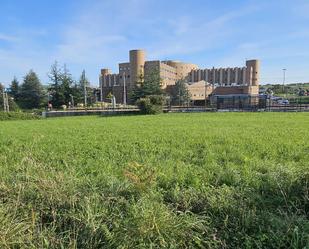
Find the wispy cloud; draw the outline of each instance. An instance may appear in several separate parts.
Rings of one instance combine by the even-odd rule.
[[[139,0],[129,0],[125,2],[118,0],[113,1],[109,0],[103,2],[98,1],[91,5],[83,6],[72,19],[71,21],[64,26],[61,34],[61,38],[52,57],[56,59],[80,66],[80,68],[87,67],[92,74],[91,79],[96,84],[99,66],[104,65],[109,66],[113,60],[114,63],[116,57],[122,55],[122,56],[127,54],[126,48],[129,41],[127,36],[130,23],[135,20],[142,8],[143,2]]]
[[[18,41],[18,38],[14,36],[9,35],[1,33],[0,34],[0,40],[8,42],[13,42]]]
[[[260,7],[256,5],[249,5],[239,9],[228,12],[209,20],[205,19],[205,17],[201,18],[194,18],[194,16],[184,18],[182,17],[174,19],[170,22],[172,25],[170,30],[166,30],[166,33],[162,35],[161,39],[157,40],[161,42],[153,44],[151,48],[151,57],[157,57],[161,58],[165,56],[171,56],[189,54],[209,49],[217,46],[221,43],[226,41],[229,36],[234,35],[237,30],[231,28],[230,22],[258,11]],[[173,38],[168,34],[174,34]],[[207,13],[205,13],[206,17]]]
[[[186,60],[203,66],[230,66],[243,65],[245,58],[259,58],[263,60],[263,65],[269,65],[273,62],[281,60],[280,63],[284,63],[288,60],[296,64],[301,60],[308,56],[306,41],[308,42],[309,31],[303,20],[307,18],[308,0],[296,0],[292,3],[280,7],[279,18],[277,12],[277,5],[266,0],[237,1],[233,4],[223,4],[219,2],[196,0],[189,1],[137,0],[106,0],[76,1],[70,0],[70,14],[61,19],[57,20],[57,27],[52,23],[42,25],[38,23],[29,25],[21,25],[14,29],[0,30],[0,60],[1,76],[6,75],[6,82],[16,74],[23,75],[31,68],[37,71],[46,82],[46,75],[53,61],[58,59],[59,63],[67,63],[69,68],[76,78],[84,68],[92,83],[97,84],[100,67],[109,67],[117,71],[117,63],[128,61],[128,49],[143,48],[148,51],[148,59],[173,59]],[[291,15],[291,25],[280,17]],[[277,20],[285,21],[284,31],[282,23]],[[17,16],[13,23],[18,22]]]

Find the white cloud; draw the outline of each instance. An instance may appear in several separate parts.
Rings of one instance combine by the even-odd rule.
[[[67,64],[73,75],[77,76],[85,68],[92,83],[96,84],[100,67],[109,67],[113,69],[117,69],[117,62],[128,61],[128,49],[145,48],[149,54],[148,59],[177,59],[196,54],[205,54],[209,51],[212,65],[228,66],[235,65],[243,65],[244,59],[256,57],[267,60],[279,58],[288,58],[293,55],[308,54],[304,50],[297,47],[287,50],[283,47],[278,45],[278,40],[291,41],[304,39],[308,38],[309,30],[305,27],[299,27],[292,33],[284,34],[280,37],[269,36],[250,38],[244,29],[242,22],[251,16],[256,17],[261,14],[265,7],[262,2],[250,1],[246,5],[238,6],[217,16],[212,9],[205,9],[204,13],[192,11],[180,11],[173,7],[169,7],[167,2],[153,0],[96,0],[92,1],[79,1],[85,5],[76,4],[70,15],[69,20],[61,25],[61,30],[57,29],[57,34],[49,34],[47,29],[35,29],[7,34],[0,33],[0,40],[10,44],[9,48],[0,49],[0,67],[3,72],[7,71],[24,73],[32,68],[38,71],[43,79],[46,78],[46,74],[54,60]],[[218,51],[227,47],[230,49],[216,57],[212,51]],[[44,41],[49,37],[53,38],[54,43]],[[201,58],[200,63],[208,62],[205,58]],[[234,41],[235,47],[229,46]],[[161,8],[166,5],[167,10]],[[261,25],[258,30],[263,31]]]
[[[69,63],[74,66],[80,68],[80,72],[84,67],[90,74],[90,80],[95,84],[98,80],[99,68],[103,66],[116,68],[116,61],[119,62],[119,57],[123,58],[127,60],[126,56],[128,52],[127,47],[130,42],[127,37],[127,32],[132,22],[136,21],[136,17],[140,15],[144,2],[139,0],[129,0],[125,2],[118,0],[98,1],[92,5],[78,6],[79,9],[69,22],[64,25],[61,34],[60,42],[57,44],[55,52],[52,54],[52,58]]]
[[[206,50],[216,47],[223,42],[226,42],[227,37],[234,35],[239,30],[231,28],[230,22],[244,16],[251,14],[261,8],[256,5],[249,5],[234,11],[230,11],[210,20],[204,20],[207,18],[195,18],[194,16],[188,17],[179,17],[169,22],[173,25],[170,26],[171,30],[167,30],[158,41],[150,46],[151,50],[150,54],[152,58],[161,58],[165,56],[171,56],[188,54]],[[204,16],[208,16],[206,12]],[[174,36],[169,35],[174,33]]]
[[[0,34],[0,40],[8,42],[13,42],[18,41],[18,38],[14,36],[9,35],[1,33]]]

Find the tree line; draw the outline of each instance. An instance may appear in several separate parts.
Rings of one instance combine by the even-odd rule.
[[[66,65],[60,66],[55,62],[51,67],[48,74],[49,84],[44,86],[35,72],[31,70],[25,75],[21,85],[15,76],[8,89],[10,110],[15,110],[19,108],[24,109],[37,109],[49,107],[58,108],[64,106],[80,104],[86,106],[94,102],[93,95],[93,91],[87,78],[84,69],[78,81],[74,80]],[[171,92],[167,93],[162,90],[162,80],[159,72],[154,71],[143,77],[140,78],[136,85],[138,86],[128,93],[130,102],[141,106],[141,108],[154,108],[148,112],[156,112],[163,104],[186,105],[190,102],[190,96],[185,80],[179,80]],[[3,111],[3,98],[1,93],[0,100],[0,107]],[[0,93],[4,92],[4,87],[0,84]]]
[[[48,74],[49,81],[48,86],[44,86],[41,82],[37,74],[31,69],[24,77],[22,83],[19,82],[15,76],[7,91],[9,98],[10,110],[23,109],[37,109],[44,108],[48,105],[51,105],[56,108],[59,108],[64,105],[75,104],[71,102],[82,103],[86,105],[91,102],[90,99],[92,95],[92,91],[90,87],[90,83],[86,76],[85,70],[84,69],[78,81],[74,80],[71,74],[64,64],[61,68],[56,61],[51,67],[50,71]],[[3,92],[5,91],[4,86],[0,82],[0,108],[3,109]]]

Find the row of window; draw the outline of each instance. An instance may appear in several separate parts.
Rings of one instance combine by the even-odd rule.
[[[164,68],[161,68],[161,71],[166,71],[164,72],[170,73],[176,75],[177,75],[177,73]]]
[[[121,71],[125,71],[130,70],[130,67],[120,67],[119,70]]]
[[[197,97],[198,96],[199,97],[203,97],[205,95],[203,94],[195,94],[192,96]]]
[[[130,75],[125,75],[125,78],[130,78]],[[124,78],[122,77],[124,76],[120,75],[120,79]]]
[[[163,76],[161,76],[162,79],[171,80],[172,81],[176,81],[176,79]]]

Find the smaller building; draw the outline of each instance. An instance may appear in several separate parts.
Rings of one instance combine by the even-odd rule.
[[[214,95],[210,97],[210,98],[212,105],[218,109],[240,109],[249,110],[258,109],[259,105],[259,97],[258,95],[240,94],[228,94],[226,95]]]
[[[203,80],[192,84],[186,84],[188,90],[191,98],[191,103],[194,105],[205,105],[205,102],[209,102],[209,95],[213,92],[214,88],[214,86]]]
[[[216,87],[210,96],[210,101],[211,105],[216,107],[218,109],[253,109],[258,107],[259,103],[259,87],[250,85],[241,85],[239,86],[222,86]]]

